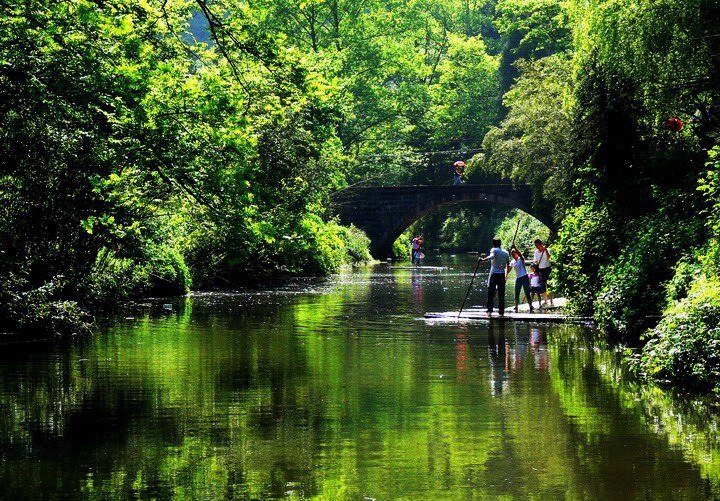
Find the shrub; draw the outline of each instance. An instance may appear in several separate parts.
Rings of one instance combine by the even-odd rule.
[[[495,230],[494,235],[502,240],[503,247],[508,248],[512,245],[514,238],[516,247],[526,256],[532,257],[535,250],[534,240],[538,238],[547,243],[550,236],[550,229],[537,219],[524,213],[519,210],[513,210],[505,217]]]
[[[285,269],[292,274],[325,275],[336,272],[345,263],[345,246],[336,229],[333,225],[325,223],[319,216],[309,215],[302,220],[295,234],[288,240],[286,245],[282,246],[280,255],[284,264]]]
[[[393,243],[392,252],[392,259],[403,260],[410,260],[410,245],[404,239],[405,235],[403,234]]]
[[[695,260],[694,255],[690,257],[683,257],[678,263],[675,268],[675,275],[665,284],[667,306],[686,297],[694,281],[699,278],[701,270],[699,263]]]
[[[318,215],[309,214],[296,221],[276,221],[264,220],[225,232],[211,229],[194,231],[186,248],[187,260],[192,271],[193,281],[201,287],[235,287],[270,278],[274,275],[292,275],[321,276],[337,272],[343,264],[355,265],[370,261],[369,239],[362,231],[353,226],[348,227],[342,226],[333,221],[325,222]]]
[[[667,287],[668,306],[660,323],[646,336],[649,340],[643,348],[638,366],[648,377],[662,383],[682,385],[700,390],[711,390],[720,394],[720,279],[718,275],[718,263],[720,259],[720,242],[717,237],[720,230],[720,163],[718,157],[720,150],[716,148],[711,151],[708,175],[700,182],[700,190],[704,192],[710,207],[706,224],[711,236],[703,251],[697,257],[697,263],[685,260],[678,265],[675,275]]]
[[[177,250],[165,245],[149,246],[143,258],[118,257],[106,249],[100,253],[89,281],[89,296],[96,305],[104,306],[132,298],[152,296],[168,296],[185,294],[191,285],[190,274],[183,258]]]
[[[92,317],[74,301],[57,299],[58,293],[65,287],[63,276],[57,276],[41,287],[27,289],[27,281],[19,275],[9,274],[0,281],[0,319],[11,328],[22,333],[44,333],[62,336],[87,333],[91,331]]]
[[[393,243],[392,252],[391,258],[399,260],[410,260],[411,256],[411,246],[412,234],[410,230],[408,229],[401,234]]]
[[[633,237],[624,239],[627,242],[616,255],[612,256],[612,261],[601,268],[599,275],[601,286],[595,305],[594,319],[602,329],[613,335],[618,335],[628,341],[634,342],[638,341],[641,333],[655,323],[654,317],[659,315],[666,304],[666,288],[662,285],[673,277],[673,264],[680,256],[678,249],[687,249],[694,234],[691,227],[679,225],[675,220],[649,216],[638,219],[627,224],[627,233]]]
[[[641,332],[653,323],[652,315],[657,315],[662,307],[665,294],[661,285],[662,279],[668,279],[667,270],[659,270],[657,265],[645,265],[647,261],[634,250],[622,251],[618,261],[602,268],[602,288],[598,295],[595,305],[594,318],[600,328],[608,334],[619,336],[627,341],[637,341]]]
[[[600,287],[599,275],[601,266],[606,263],[612,248],[613,237],[612,218],[606,207],[597,207],[592,204],[584,204],[570,210],[564,219],[557,240],[553,246],[554,255],[553,264],[556,271],[554,275],[557,290],[570,299],[573,307],[578,313],[587,315],[593,312],[595,299]]]
[[[339,235],[345,246],[345,259],[346,263],[354,265],[366,263],[372,260],[369,250],[370,240],[364,232],[353,225],[348,227],[336,225]]]
[[[148,278],[144,285],[145,289],[144,293],[148,295],[169,296],[186,294],[191,286],[191,277],[187,266],[181,253],[176,249],[169,246],[162,245],[154,248],[144,269]]]
[[[279,261],[278,270],[295,275],[307,275],[322,276],[337,272],[343,264],[354,264],[369,261],[369,240],[360,229],[344,227],[332,221],[326,222],[316,215],[307,215],[302,220],[293,234],[282,238],[277,254]]]
[[[252,239],[244,227],[238,231],[225,231],[217,225],[207,224],[201,224],[189,231],[183,250],[185,261],[190,272],[193,286],[202,289],[207,289],[234,284],[239,277],[251,277],[249,270],[240,264],[252,261],[245,256],[253,254],[258,255],[256,239]],[[255,259],[253,263],[256,268],[260,269],[259,259]]]
[[[649,377],[661,383],[679,384],[700,390],[711,390],[720,393],[720,282],[717,278],[701,277],[694,282],[688,293],[687,297],[675,303],[666,310],[664,317],[657,327],[650,332],[648,341],[642,351],[639,367]]]

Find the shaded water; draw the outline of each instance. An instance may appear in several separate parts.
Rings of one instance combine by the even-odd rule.
[[[578,499],[706,499],[720,496],[720,449],[716,418],[702,402],[678,400],[661,391],[636,384],[621,370],[616,352],[604,346],[586,326],[428,322],[421,318],[424,311],[451,309],[461,300],[472,263],[464,257],[439,263],[451,268],[414,270],[382,265],[335,277],[328,282],[300,284],[270,291],[200,295],[176,302],[172,315],[150,314],[120,321],[89,339],[63,345],[0,346],[0,498],[84,497],[89,498],[231,498],[318,497],[329,499],[557,498]],[[470,303],[482,302],[478,291]]]

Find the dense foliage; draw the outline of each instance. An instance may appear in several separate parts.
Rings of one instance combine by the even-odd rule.
[[[338,114],[334,85],[300,55],[263,34],[243,10],[231,4],[196,2],[78,2],[3,2],[0,35],[0,146],[2,157],[0,177],[2,255],[0,275],[4,297],[0,317],[20,328],[47,324],[55,332],[61,319],[69,319],[67,330],[83,329],[76,319],[77,304],[102,304],[137,295],[185,293],[193,278],[196,286],[237,285],[255,277],[279,273],[329,273],[344,263],[366,260],[366,238],[325,219],[328,195],[345,181],[346,160],[337,134]],[[188,19],[201,14],[210,30],[209,43],[198,42],[188,30]]]
[[[671,305],[666,311],[659,325],[652,330],[650,339],[643,349],[640,367],[646,374],[663,383],[681,383],[686,386],[702,390],[720,391],[720,281],[703,277],[694,282],[687,296]]]
[[[283,0],[262,0],[254,4],[259,28],[278,35],[288,47],[305,54],[337,88],[338,92],[333,100],[342,116],[337,132],[346,153],[352,182],[365,181],[390,184],[401,181],[424,182],[444,182],[450,178],[447,155],[479,147],[488,126],[495,120],[498,110],[498,58],[490,54],[494,39],[482,35],[494,33],[492,13],[495,1],[469,2],[465,0],[420,0],[387,2],[375,0],[323,0],[307,2],[295,2]]]
[[[535,202],[538,206],[561,200],[563,189],[570,184],[568,168],[572,161],[573,138],[570,133],[573,117],[570,109],[571,97],[571,70],[567,55],[557,54],[538,60],[519,64],[523,77],[504,95],[503,102],[510,112],[497,127],[493,127],[485,137],[483,144],[487,151],[482,163],[487,170],[501,177],[528,184],[534,188]]]
[[[528,259],[532,259],[535,249],[534,240],[539,238],[545,242],[549,241],[550,231],[546,226],[536,219],[518,210],[513,210],[502,221],[494,231],[494,235],[500,239],[504,247],[509,249],[514,244],[524,255]]]
[[[646,374],[664,383],[679,383],[699,389],[720,393],[720,275],[718,271],[720,260],[720,148],[716,147],[710,152],[709,172],[700,182],[699,188],[708,199],[707,222],[709,234],[708,242],[680,262],[673,278],[667,285],[667,307],[659,325],[647,333],[648,341],[641,353],[639,367]]]
[[[666,310],[660,324],[652,331],[642,359],[647,374],[660,379],[712,387],[720,380],[712,367],[717,348],[713,338],[719,319],[712,313],[716,299],[711,291],[718,275],[718,260],[706,257],[718,236],[708,207],[715,207],[720,197],[704,164],[720,133],[720,87],[717,81],[720,44],[715,21],[720,14],[718,2],[700,0],[648,2],[599,0],[561,3],[564,14],[544,23],[549,34],[561,26],[569,29],[569,44],[556,46],[552,54],[531,54],[516,66],[520,73],[514,86],[503,97],[508,115],[485,136],[483,169],[533,186],[538,204],[551,202],[561,229],[553,246],[556,266],[555,287],[572,299],[572,307],[581,314],[593,315],[604,331],[636,344],[645,330],[656,325],[658,317]],[[545,2],[523,2],[542,9]]]
[[[434,251],[456,253],[454,252],[484,251],[495,234],[498,227],[509,215],[509,208],[481,202],[441,208],[414,223],[408,230],[410,235],[423,235],[425,239],[425,248]]]

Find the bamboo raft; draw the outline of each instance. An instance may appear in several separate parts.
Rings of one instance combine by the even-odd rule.
[[[571,316],[555,311],[567,305],[567,301],[565,298],[555,298],[553,304],[542,310],[535,309],[535,312],[530,313],[528,304],[521,304],[518,308],[518,313],[513,311],[513,305],[506,309],[505,314],[501,317],[497,311],[488,316],[486,308],[477,307],[464,310],[459,316],[458,311],[428,312],[424,314],[424,318],[428,319],[449,320],[481,320],[535,322],[586,322],[591,319],[585,317]]]

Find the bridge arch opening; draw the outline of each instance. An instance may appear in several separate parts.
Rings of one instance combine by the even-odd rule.
[[[532,255],[535,238],[546,240],[551,233],[549,228],[535,217],[520,210],[473,202],[441,207],[424,215],[411,224],[398,238],[396,245],[404,250],[403,257],[410,255],[409,246],[411,237],[422,234],[425,238],[426,255],[435,255],[440,253],[463,254],[469,252],[487,252],[494,237],[500,238],[504,247],[510,247],[517,228],[516,246],[528,256]]]
[[[443,186],[412,186],[352,188],[339,193],[333,200],[333,205],[343,224],[353,224],[366,232],[371,240],[371,252],[377,259],[384,259],[391,256],[393,242],[412,224],[423,217],[439,209],[454,205],[473,203],[485,203],[495,207],[521,210],[537,219],[553,230],[553,223],[548,211],[538,210],[533,206],[531,189],[526,186],[500,185],[464,185],[459,187]]]

